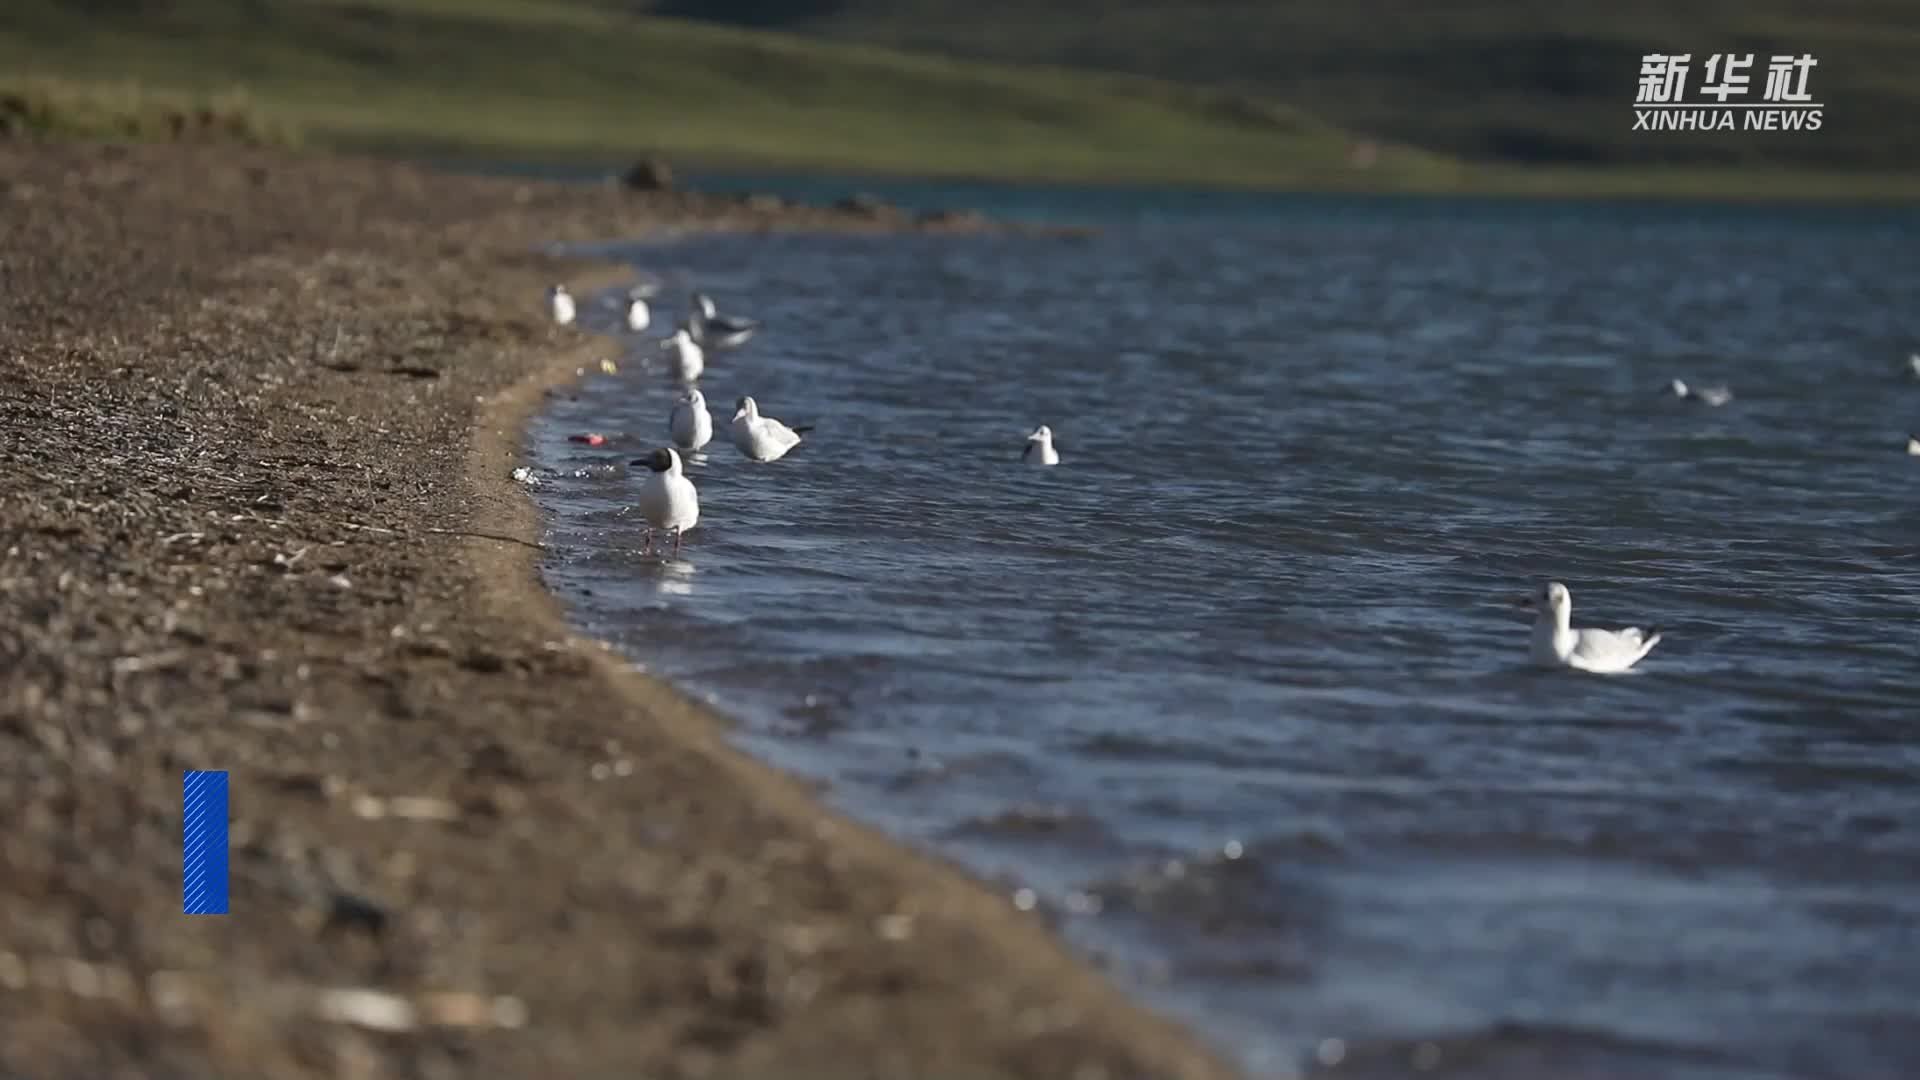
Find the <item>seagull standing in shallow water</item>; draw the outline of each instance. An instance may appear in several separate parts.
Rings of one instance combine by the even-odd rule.
[[[575,301],[564,285],[556,284],[550,288],[548,293],[551,316],[555,322],[561,325],[569,325],[574,322],[576,315]]]
[[[697,387],[688,389],[678,400],[670,413],[669,426],[672,440],[679,449],[690,451],[700,450],[711,440],[713,427],[712,420],[703,395]]]
[[[730,426],[731,438],[738,449],[751,460],[765,462],[779,460],[800,443],[802,434],[814,430],[812,425],[791,428],[779,420],[761,415],[753,398],[749,396],[738,399],[736,412]]]
[[[1570,628],[1571,596],[1565,584],[1549,581],[1535,596],[1520,601],[1521,606],[1535,608],[1538,612],[1531,636],[1530,655],[1535,666],[1562,667],[1593,673],[1617,673],[1627,671],[1640,661],[1663,638],[1657,628],[1630,627],[1616,630]]]
[[[661,341],[661,347],[669,353],[669,367],[673,376],[681,382],[691,383],[697,381],[704,369],[704,351],[699,344],[693,341],[686,327],[682,326],[670,337]]]
[[[1059,463],[1060,458],[1053,445],[1051,428],[1043,424],[1028,436],[1027,443],[1022,455],[1022,460],[1029,465],[1054,465]]]
[[[703,293],[694,293],[693,298],[695,310],[691,319],[696,339],[719,349],[733,349],[741,346],[756,332],[759,324],[755,320],[719,315],[712,299]]]
[[[637,333],[645,331],[650,325],[650,309],[645,299],[636,296],[629,298],[626,313],[626,325],[630,332]]]
[[[647,524],[643,554],[652,552],[654,531],[671,530],[674,539],[673,554],[678,556],[683,534],[697,525],[699,516],[698,495],[694,484],[683,474],[681,461],[676,451],[670,448],[654,450],[648,458],[636,460],[633,465],[644,464],[650,471],[639,492],[638,507]]]
[[[1675,379],[1671,383],[1673,394],[1684,399],[1697,400],[1710,407],[1722,406],[1732,400],[1732,392],[1725,385],[1690,388],[1683,380]]]

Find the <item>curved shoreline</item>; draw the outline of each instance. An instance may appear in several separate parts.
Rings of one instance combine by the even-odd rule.
[[[1066,949],[1036,916],[1025,915],[962,870],[918,852],[823,805],[804,779],[784,773],[733,745],[726,736],[733,721],[661,679],[638,671],[610,646],[572,630],[559,601],[539,579],[536,550],[472,538],[467,553],[478,568],[502,571],[485,599],[503,613],[538,611],[538,620],[587,659],[608,692],[683,753],[695,756],[745,800],[774,818],[785,840],[818,846],[823,861],[867,880],[858,888],[880,943],[897,923],[882,928],[881,921],[905,913],[912,936],[934,938],[949,981],[1003,980],[1004,986],[941,987],[952,1000],[938,1009],[980,1013],[963,1027],[991,1024],[1013,1038],[991,1055],[1000,1065],[974,1060],[957,1046],[954,1058],[900,1065],[911,1075],[1000,1076],[1202,1077],[1232,1074],[1173,1024],[1134,1005]],[[540,510],[508,476],[514,463],[522,462],[526,429],[546,391],[573,381],[576,369],[620,354],[614,340],[602,339],[553,358],[486,405],[476,426],[465,477],[480,499],[476,519],[481,529],[535,543],[539,534]],[[1018,1028],[1039,1022],[1022,1015],[1045,1008],[1070,1010],[1077,1018],[1020,1036]],[[624,268],[605,267],[596,277],[571,279],[576,296],[630,277]],[[797,1076],[783,1059],[768,1058],[743,1075]],[[879,1044],[898,1035],[877,1018],[868,1030]],[[1056,1038],[1094,1043],[1077,1050],[1040,1048]],[[841,1076],[830,1054],[818,1064],[821,1076]],[[964,976],[953,969],[962,954],[977,975]],[[895,904],[880,901],[886,892],[899,895]]]
[[[541,398],[614,345],[545,325],[538,300],[544,282],[614,272],[527,253],[549,239],[601,241],[663,227],[900,227],[865,216],[428,174],[389,164],[224,148],[0,148],[0,216],[22,241],[0,267],[11,307],[0,327],[0,357],[18,378],[0,392],[0,597],[16,615],[0,637],[0,796],[22,823],[0,841],[0,1069],[33,1075],[370,1076],[1226,1077],[1234,1071],[1177,1026],[1131,1003],[1031,917],[960,871],[825,809],[805,786],[730,745],[724,720],[569,629],[537,574],[538,510],[510,476]],[[178,771],[233,770],[233,917],[190,920],[178,913]]]

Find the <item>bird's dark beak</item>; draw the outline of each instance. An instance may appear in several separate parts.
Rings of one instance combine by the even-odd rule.
[[[642,458],[640,459],[634,459],[629,462],[629,467],[651,466],[651,458]]]
[[[1537,608],[1537,603],[1535,599],[1531,597],[1523,597],[1516,601],[1515,607],[1532,610]]]

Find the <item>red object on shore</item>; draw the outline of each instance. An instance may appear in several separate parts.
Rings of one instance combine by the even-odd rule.
[[[606,441],[606,436],[597,433],[569,435],[569,442],[583,443],[592,446],[602,446]]]

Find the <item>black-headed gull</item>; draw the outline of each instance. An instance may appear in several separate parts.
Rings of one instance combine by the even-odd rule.
[[[1728,386],[1722,385],[1693,388],[1680,379],[1673,379],[1671,383],[1672,393],[1683,399],[1696,400],[1710,407],[1716,407],[1724,405],[1731,401],[1733,396]]]
[[[1060,458],[1053,444],[1051,428],[1043,424],[1028,436],[1027,443],[1022,455],[1022,461],[1030,465],[1054,465],[1059,463]]]
[[[561,325],[572,325],[576,316],[576,308],[574,299],[563,284],[555,284],[548,291],[550,314],[554,321]]]
[[[675,556],[679,553],[683,534],[696,526],[699,516],[698,494],[694,484],[683,474],[680,456],[671,447],[654,450],[647,458],[635,460],[633,465],[645,465],[650,471],[639,492],[638,507],[647,525],[643,554],[653,551],[653,538],[655,530],[670,530],[673,535]]]
[[[1531,635],[1531,659],[1534,664],[1547,667],[1562,667],[1595,673],[1615,673],[1627,671],[1649,653],[1663,637],[1657,628],[1629,627],[1617,630],[1570,628],[1572,604],[1570,592],[1563,583],[1548,581],[1536,595],[1520,601],[1521,606],[1534,608],[1538,611]]]
[[[733,443],[749,459],[760,462],[768,462],[780,459],[801,442],[801,435],[812,430],[812,425],[791,427],[776,419],[761,415],[754,399],[750,396],[738,398],[737,409],[731,423],[730,432]]]
[[[695,309],[690,319],[696,340],[719,349],[732,349],[743,345],[758,329],[758,322],[754,320],[720,315],[713,300],[704,293],[694,293],[693,298]]]
[[[712,419],[702,392],[697,387],[689,389],[678,399],[669,416],[669,427],[672,440],[677,448],[688,451],[698,451],[711,440],[713,431]]]

